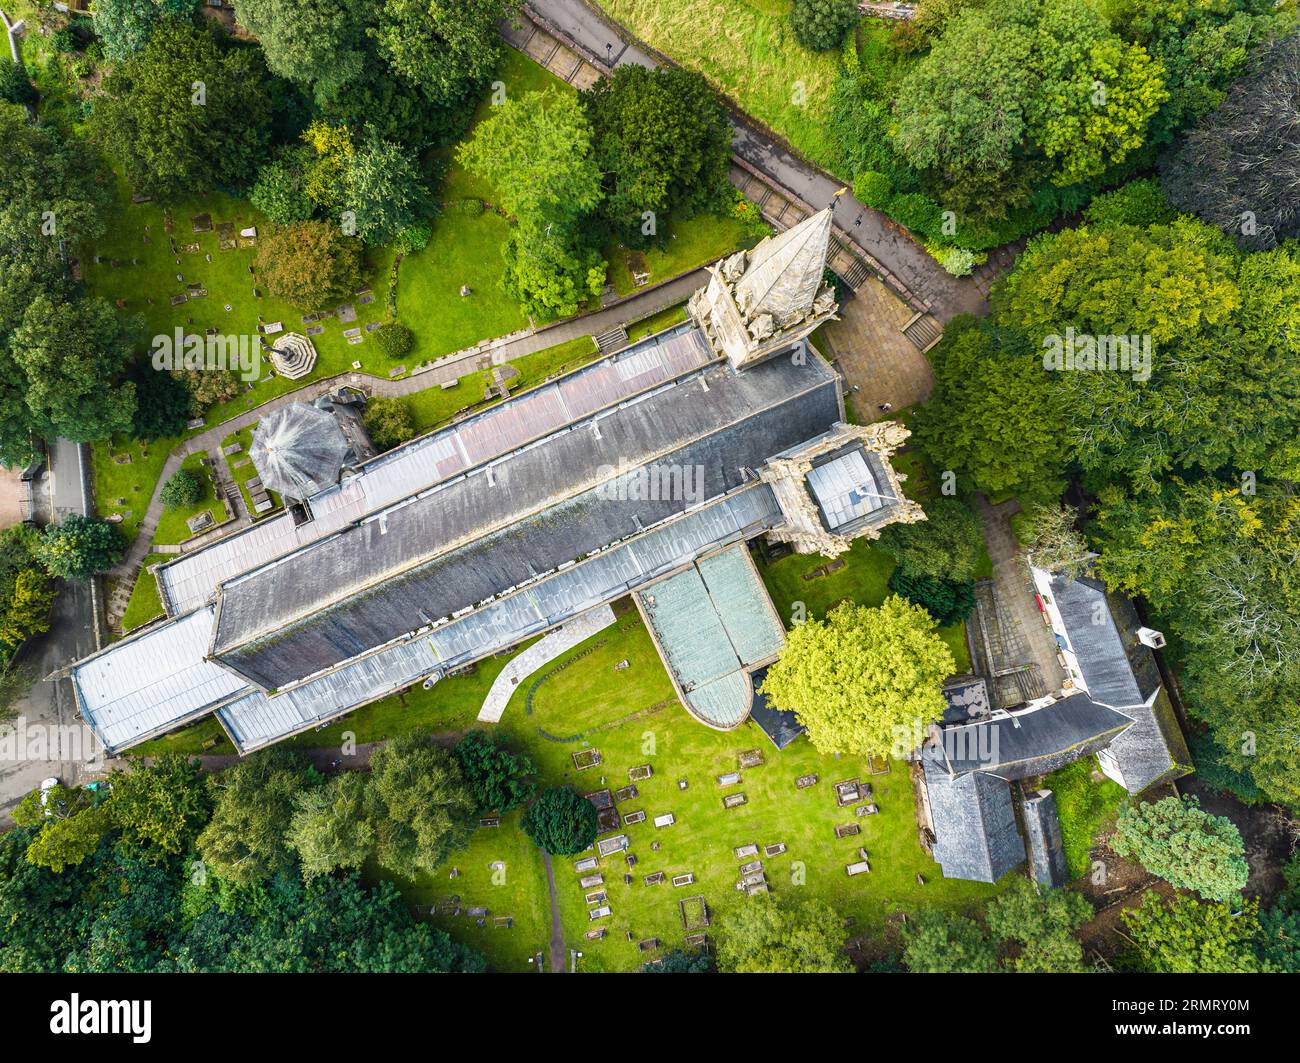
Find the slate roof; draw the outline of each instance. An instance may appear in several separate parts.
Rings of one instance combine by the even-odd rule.
[[[779,322],[807,315],[823,282],[833,222],[833,212],[828,209],[819,212],[779,234],[765,238],[751,252],[747,270],[735,286],[736,298],[749,321],[768,312]]]
[[[1062,619],[1070,646],[1078,660],[1083,679],[1092,698],[1118,709],[1145,703],[1160,685],[1159,674],[1150,649],[1139,642],[1137,636],[1138,621],[1132,604],[1126,599],[1108,594],[1104,583],[1088,576],[1069,582],[1053,576],[1051,590]]]
[[[1022,811],[1029,851],[1030,864],[1035,880],[1041,887],[1060,887],[1069,879],[1063,848],[1061,829],[1054,796],[1050,790],[1039,790],[1027,795],[1022,803]]]
[[[1017,828],[1010,786],[1005,780],[982,772],[951,778],[941,763],[929,755],[923,755],[922,761],[935,839],[932,853],[942,869],[944,877],[992,883],[1026,860],[1025,845]]]
[[[1134,718],[1134,724],[1111,743],[1109,750],[1121,772],[1125,788],[1131,793],[1138,794],[1153,786],[1192,773],[1192,760],[1182,730],[1166,693],[1162,689],[1151,704],[1124,710]]]
[[[813,357],[800,365],[782,358],[739,374],[720,364],[603,415],[595,426],[583,422],[385,511],[221,586],[213,652],[223,663],[270,690],[303,679],[482,602],[686,511],[699,500],[622,498],[639,465],[701,468],[701,499],[716,498],[749,482],[755,469],[773,453],[822,432],[839,417],[838,389],[833,375]],[[622,459],[630,467],[618,488],[612,469]]]
[[[985,721],[942,727],[941,732],[945,758],[952,770],[959,774],[981,771],[993,772],[1008,779],[1018,779],[1045,774],[1105,747],[1132,722],[1131,717],[1097,703],[1084,694],[1077,694],[1060,700],[1010,714],[999,714]]]

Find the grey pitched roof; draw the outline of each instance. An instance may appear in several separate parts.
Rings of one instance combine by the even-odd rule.
[[[223,662],[269,690],[302,679],[480,603],[679,514],[702,499],[718,497],[745,484],[768,456],[822,431],[840,416],[835,377],[813,357],[800,365],[782,358],[739,374],[718,364],[602,415],[597,423],[578,423],[493,463],[372,516],[338,533],[229,582],[221,587],[214,652]],[[699,467],[701,480],[698,498],[626,498],[637,467]],[[615,487],[619,460],[624,461],[623,490]]]
[[[1078,694],[1058,701],[1010,714],[1000,714],[990,719],[974,723],[945,726],[941,730],[944,753],[952,770],[960,774],[983,770],[1011,779],[1045,774],[1105,747],[1132,722],[1130,717],[1094,701],[1085,694]]]
[[[1028,844],[1031,869],[1037,884],[1048,887],[1059,887],[1069,879],[1064,852],[1060,825],[1054,794],[1049,790],[1039,790],[1027,795],[1022,803],[1022,810]]]
[[[1134,721],[1133,725],[1118,736],[1108,748],[1120,770],[1125,788],[1132,794],[1138,794],[1153,786],[1191,773],[1192,759],[1179,723],[1166,693],[1162,689],[1150,704],[1124,710]]]
[[[951,778],[941,763],[927,754],[922,759],[935,839],[933,853],[943,872],[944,877],[993,883],[1026,859],[1025,846],[1017,827],[1010,786],[1005,780],[982,772]]]
[[[1139,642],[1137,636],[1138,621],[1132,604],[1122,597],[1109,595],[1104,584],[1098,579],[1087,577],[1068,582],[1053,576],[1051,587],[1070,645],[1077,658],[1089,694],[1096,700],[1119,709],[1144,703],[1159,685],[1159,674],[1150,650]]]
[[[249,454],[265,487],[292,499],[305,499],[337,483],[350,447],[342,429],[330,410],[295,402],[270,413],[259,422],[254,432]]]

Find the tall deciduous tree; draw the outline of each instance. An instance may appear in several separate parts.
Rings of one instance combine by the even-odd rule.
[[[239,189],[251,183],[270,149],[271,107],[266,69],[259,51],[240,47],[222,52],[212,34],[186,23],[168,20],[159,24],[143,49],[116,67],[103,83],[104,95],[97,100],[91,127],[111,155],[117,159],[133,189],[165,200],[194,195],[220,188]]]
[[[853,968],[842,948],[844,940],[843,919],[828,905],[815,899],[801,902],[779,901],[769,894],[749,898],[746,903],[729,908],[720,924],[717,960],[719,969],[726,973],[781,973],[790,974],[845,973]]]
[[[900,567],[911,575],[947,579],[958,582],[966,582],[975,578],[985,557],[984,543],[980,523],[974,512],[957,498],[942,496],[925,504],[926,520],[911,524],[892,524],[883,529],[878,544],[896,560]]]
[[[356,237],[347,235],[335,224],[322,221],[303,221],[269,234],[260,240],[254,264],[269,293],[305,309],[320,308],[339,301],[354,291],[360,279],[363,256],[361,244]]]
[[[464,846],[474,826],[475,801],[455,757],[423,735],[412,734],[390,740],[372,754],[370,782],[367,791],[367,817],[375,832],[377,860],[385,867],[404,874],[435,870],[455,848]]]
[[[846,603],[832,610],[824,621],[810,619],[790,632],[780,659],[769,670],[762,690],[780,709],[793,710],[819,752],[886,755],[900,748],[913,749],[925,728],[940,718],[945,707],[940,685],[956,668],[952,653],[935,632],[935,622],[924,609],[894,595],[876,609]]]
[[[133,839],[168,854],[180,854],[188,850],[211,815],[210,797],[198,761],[173,753],[161,755],[153,764],[136,764],[130,772],[114,772],[107,807],[114,825]]]
[[[937,910],[927,910],[908,922],[904,935],[904,961],[908,969],[915,973],[993,973],[999,970],[995,947],[980,925],[968,917]]]
[[[66,579],[85,580],[99,572],[105,571],[117,562],[125,551],[126,543],[119,529],[114,525],[102,520],[73,513],[66,516],[59,524],[49,525],[44,530],[38,552],[39,559],[52,575]]]
[[[470,731],[456,746],[454,752],[469,783],[480,811],[508,813],[531,799],[536,786],[525,778],[537,770],[529,757],[515,753],[499,745],[483,731]]]
[[[401,76],[430,92],[436,98],[452,98],[463,92],[466,85],[482,83],[494,70],[500,56],[501,42],[495,24],[517,11],[519,0],[383,0],[382,12],[372,33],[389,65]]]
[[[1155,893],[1147,893],[1140,906],[1123,912],[1121,917],[1147,971],[1164,974],[1257,973],[1268,969],[1258,955],[1258,940],[1261,930],[1256,902],[1248,902],[1239,912],[1231,905],[1218,902],[1200,902],[1191,896],[1179,895],[1166,902]]]
[[[355,772],[344,772],[321,786],[299,792],[294,799],[294,812],[287,831],[287,842],[299,855],[304,877],[309,879],[342,868],[360,868],[373,850],[375,833],[365,814],[366,776]]]
[[[373,62],[367,36],[373,9],[367,0],[237,0],[236,9],[237,20],[256,35],[265,52],[267,65],[275,73],[302,86],[311,92],[320,107],[336,102],[354,83],[363,80],[368,62]]]

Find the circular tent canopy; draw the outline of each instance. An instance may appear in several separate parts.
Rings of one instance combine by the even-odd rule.
[[[293,403],[274,412],[261,420],[254,432],[250,454],[265,487],[293,500],[303,500],[337,483],[350,445],[331,412],[300,403]]]

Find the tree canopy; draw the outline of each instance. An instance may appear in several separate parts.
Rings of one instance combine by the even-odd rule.
[[[814,746],[822,753],[885,755],[899,749],[912,750],[926,727],[941,718],[945,703],[939,688],[956,667],[952,653],[935,632],[935,622],[922,608],[893,595],[877,609],[846,603],[832,610],[824,621],[811,619],[791,630],[779,660],[769,670],[761,690],[778,708],[794,711]]]
[[[1159,801],[1129,804],[1121,810],[1111,846],[1118,855],[1135,858],[1145,869],[1178,887],[1193,890],[1206,899],[1229,902],[1238,898],[1245,887],[1249,873],[1240,831],[1229,819],[1204,812],[1195,798],[1168,797]]]
[[[769,894],[748,898],[745,903],[728,909],[720,921],[717,960],[719,970],[725,973],[843,973],[851,971],[851,965],[842,948],[844,940],[843,921],[831,907],[823,902],[811,900],[801,902],[781,901]]]
[[[594,805],[570,786],[560,786],[544,790],[526,810],[520,825],[539,847],[554,855],[565,855],[580,852],[593,844],[598,832],[598,816]]]

